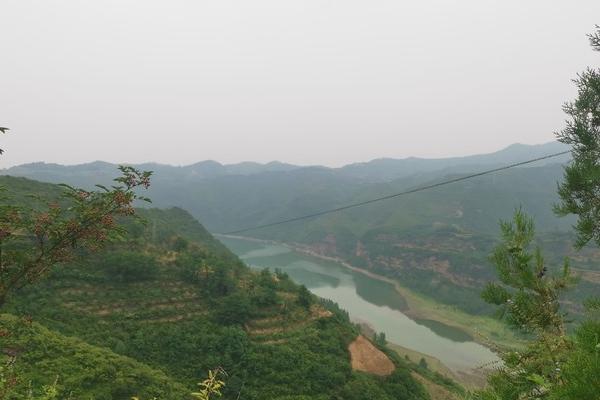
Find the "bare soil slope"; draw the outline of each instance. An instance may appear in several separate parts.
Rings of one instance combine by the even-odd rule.
[[[385,376],[389,375],[396,369],[392,362],[384,353],[379,350],[367,339],[364,336],[360,335],[349,346],[349,350],[351,357],[351,364],[353,369],[356,370],[371,373],[376,375]]]

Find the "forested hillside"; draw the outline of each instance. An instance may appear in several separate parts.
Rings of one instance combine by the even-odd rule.
[[[301,174],[313,171],[327,171],[336,177],[345,177],[364,182],[385,182],[420,174],[444,170],[453,172],[486,166],[495,166],[522,161],[527,158],[539,157],[569,149],[558,141],[544,144],[538,145],[515,144],[494,153],[460,157],[433,159],[411,157],[402,159],[383,158],[370,161],[350,164],[339,168],[330,168],[318,166],[303,167],[274,161],[266,164],[252,162],[224,165],[214,161],[204,161],[184,166],[174,166],[155,163],[137,164],[138,168],[156,171],[158,182],[172,180],[192,183],[204,180],[229,176],[248,176],[269,173],[297,172]],[[68,182],[84,187],[92,182],[87,178],[94,178],[94,183],[110,183],[113,176],[115,164],[99,161],[90,163],[70,166],[40,162],[15,166],[1,171],[8,175],[29,177],[37,180],[57,183]],[[568,156],[563,156],[551,162],[563,162],[568,160]],[[538,165],[545,165],[544,161]]]
[[[493,276],[488,257],[496,241],[498,221],[509,219],[515,209],[520,207],[535,219],[542,245],[550,254],[552,265],[558,265],[562,257],[573,254],[571,227],[574,218],[558,218],[552,210],[557,201],[556,185],[563,175],[562,157],[534,164],[530,167],[513,169],[420,193],[334,214],[265,229],[246,231],[242,235],[280,241],[306,247],[317,253],[341,258],[356,266],[396,279],[406,286],[448,304],[453,304],[471,313],[487,313],[491,310],[479,297],[480,286]],[[556,142],[538,146],[514,145],[496,153],[468,157],[430,160],[412,158],[401,160],[385,159],[338,168],[277,166],[270,164],[250,169],[213,163],[201,163],[186,167],[159,166],[165,174],[157,176],[150,194],[157,206],[182,206],[205,223],[212,232],[225,232],[272,222],[387,195],[420,186],[432,184],[467,174],[564,150],[565,146]],[[110,164],[94,163],[80,166],[61,166],[46,164],[32,164],[12,168],[6,172],[48,180],[81,184],[89,183],[91,175],[106,179]],[[580,313],[580,300],[598,288],[600,273],[597,268],[600,253],[589,248],[576,257],[582,280],[581,288],[567,300],[571,312]]]
[[[0,400],[600,400],[600,24],[600,0],[562,1],[276,1],[0,1],[2,49],[0,113]]]
[[[253,272],[216,240],[184,210],[173,208],[166,210],[150,209],[138,211],[143,220],[122,219],[129,234],[99,253],[83,253],[77,262],[60,266],[38,283],[24,287],[9,298],[0,321],[2,332],[8,332],[1,340],[4,357],[14,357],[23,390],[30,385],[37,390],[57,380],[62,397],[105,399],[125,399],[135,395],[165,399],[182,399],[182,393],[191,392],[210,369],[221,368],[226,371],[224,399],[265,399],[427,399],[427,394],[411,375],[417,367],[389,353],[394,368],[390,374],[379,376],[352,370],[348,347],[360,332],[334,304],[319,300],[280,272]],[[1,177],[0,182],[13,198],[28,201],[27,193],[54,197],[60,192],[58,187],[21,178]],[[422,374],[456,391],[452,383],[424,369]]]
[[[44,386],[51,386],[55,381],[59,389],[61,398],[92,398],[97,399],[128,398],[133,393],[148,398],[159,396],[163,398],[187,398],[190,389],[169,377],[161,369],[154,369],[132,358],[120,355],[104,347],[91,345],[76,337],[62,335],[24,317],[7,314],[0,314],[0,331],[6,335],[1,342],[4,357],[16,356],[14,373],[19,379],[20,390],[24,395],[30,387],[36,396]],[[27,398],[23,395],[8,398]],[[2,360],[4,368],[6,360]]]

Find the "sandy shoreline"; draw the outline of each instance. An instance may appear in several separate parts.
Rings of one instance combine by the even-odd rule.
[[[482,335],[478,330],[466,325],[458,323],[449,318],[440,318],[439,312],[433,312],[436,310],[423,310],[424,307],[417,304],[419,296],[411,292],[411,290],[402,286],[398,281],[354,266],[342,259],[335,257],[323,255],[318,253],[304,245],[295,243],[293,244],[275,241],[241,236],[229,235],[215,235],[218,236],[249,241],[253,242],[283,246],[300,253],[323,260],[337,263],[352,271],[362,274],[371,278],[392,284],[397,292],[406,300],[407,305],[407,309],[401,312],[413,319],[432,319],[436,321],[461,330],[471,335],[473,341],[489,348],[490,350],[495,351],[494,347],[487,338]],[[441,307],[445,306],[440,304]]]
[[[337,257],[333,257],[320,254],[311,249],[306,246],[299,244],[292,244],[270,240],[259,239],[241,236],[225,235],[215,235],[218,236],[261,243],[277,245],[289,248],[294,251],[317,258],[338,263],[351,270],[365,275],[378,280],[387,282],[396,286],[399,283],[390,278],[370,272],[354,266]]]
[[[216,235],[214,236],[248,241],[257,243],[268,244],[286,247],[293,251],[323,260],[337,263],[354,272],[362,274],[371,278],[392,284],[397,292],[407,301],[407,309],[401,312],[411,318],[429,318],[464,331],[468,333],[473,337],[473,341],[489,348],[493,351],[495,350],[489,346],[489,341],[484,340],[479,333],[460,324],[457,324],[446,318],[436,318],[437,314],[432,315],[421,310],[423,307],[416,304],[417,295],[411,293],[409,289],[403,287],[396,281],[390,278],[356,267],[337,257],[326,256],[318,253],[304,245],[284,243],[272,240],[260,239],[249,237],[230,235]],[[412,350],[392,342],[389,342],[392,348],[400,354],[405,356],[408,352],[413,358],[415,355],[424,356],[430,360],[434,360],[439,363],[438,371],[459,381],[464,385],[471,388],[475,388],[482,387],[485,383],[485,371],[476,368],[471,371],[452,368],[444,364],[436,358],[430,355]],[[366,321],[356,320],[354,322],[371,327]]]

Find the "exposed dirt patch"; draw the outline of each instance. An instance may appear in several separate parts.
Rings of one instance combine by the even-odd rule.
[[[175,322],[189,319],[195,317],[201,316],[208,315],[208,311],[194,311],[196,312],[191,312],[184,314],[180,314],[159,318],[147,319],[143,322],[152,323],[162,323]]]
[[[447,259],[443,259],[443,254],[441,259],[436,256],[432,256],[418,260],[402,257],[392,257],[382,256],[376,257],[375,261],[379,264],[386,267],[391,270],[404,269],[417,269],[427,271],[433,271],[438,275],[459,286],[474,287],[480,283],[477,280],[469,276],[457,274],[451,271],[451,264]]]
[[[311,315],[310,320],[314,320],[324,318],[330,318],[333,314],[332,312],[321,307],[316,305],[312,305],[314,306],[311,306]]]
[[[252,328],[247,325],[246,324],[246,329],[250,335],[257,336],[272,335],[281,333],[285,332],[285,328],[283,327],[258,328]]]
[[[97,305],[99,304],[84,305],[80,302],[72,302],[64,303],[70,308],[85,313],[91,313],[100,316],[107,316],[114,313],[135,312],[140,309],[157,311],[162,310],[179,310],[192,307],[198,308],[198,297],[184,295],[184,296],[170,298],[165,300],[145,303],[132,301],[122,302],[115,302],[108,304]]]
[[[391,360],[382,352],[378,349],[368,340],[364,336],[360,335],[356,340],[349,345],[349,350],[351,357],[351,364],[353,369],[356,370],[371,373],[376,375],[385,376],[390,375],[395,369],[395,367]]]
[[[311,306],[309,314],[301,319],[291,320],[286,320],[279,315],[254,320],[249,322],[245,327],[247,331],[250,335],[272,335],[286,332],[290,332],[299,329],[316,320],[331,317],[333,313],[316,304]]]

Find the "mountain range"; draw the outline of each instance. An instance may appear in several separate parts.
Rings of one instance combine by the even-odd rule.
[[[558,199],[556,188],[563,175],[563,165],[570,159],[568,154],[534,163],[345,211],[267,228],[247,231],[243,235],[307,247],[319,254],[338,257],[356,266],[395,279],[408,287],[445,303],[453,304],[469,312],[480,313],[490,311],[479,297],[480,287],[494,275],[488,257],[498,237],[498,221],[510,219],[515,209],[521,207],[535,219],[542,244],[546,244],[551,260],[557,263],[561,257],[572,252],[571,228],[574,218],[558,218],[552,210]],[[368,200],[494,168],[565,151],[570,149],[557,141],[539,145],[514,144],[494,153],[444,159],[381,159],[334,168],[319,166],[297,166],[276,162],[266,164],[248,163],[224,165],[209,160],[180,167],[150,163],[135,166],[139,168],[154,171],[152,186],[148,193],[155,207],[181,207],[203,222],[210,232],[223,233],[270,223]],[[2,170],[0,174],[26,177],[42,181],[89,187],[94,183],[109,184],[116,171],[116,166],[102,161],[74,166],[39,163],[27,164]],[[579,264],[580,268],[591,269],[600,255],[590,248]],[[579,297],[596,289],[594,276],[580,286]]]
[[[568,147],[558,142],[550,142],[545,144],[535,145],[514,144],[494,153],[459,157],[432,159],[411,157],[402,159],[382,158],[366,162],[349,164],[338,168],[319,166],[299,166],[275,161],[264,164],[253,162],[244,162],[225,165],[212,160],[207,160],[184,166],[175,166],[150,162],[134,165],[140,169],[153,170],[158,177],[168,177],[175,176],[179,179],[194,181],[234,175],[246,176],[264,173],[284,173],[301,170],[306,171],[327,171],[339,177],[345,177],[370,182],[384,182],[417,174],[458,167],[467,168],[488,165],[497,165],[518,162],[528,158],[534,158],[549,154],[568,150]],[[0,174],[36,178],[41,181],[70,180],[80,180],[84,183],[83,178],[92,176],[104,182],[112,178],[116,164],[99,161],[76,165],[67,165],[39,162],[20,165],[5,169],[0,169]],[[549,162],[558,162],[568,160],[568,155]]]
[[[49,275],[11,293],[0,314],[0,397],[14,400],[25,398],[11,395],[4,397],[6,382],[11,382],[10,393],[31,393],[27,398],[92,399],[102,400],[131,398],[177,400],[190,398],[209,371],[225,371],[218,377],[226,382],[222,390],[224,398],[296,400],[313,399],[334,399],[425,400],[429,398],[421,381],[457,394],[462,390],[447,378],[402,358],[380,343],[372,343],[361,336],[358,327],[350,322],[347,314],[332,302],[317,298],[295,283],[283,272],[253,271],[206,231],[202,225],[183,209],[137,209],[139,219],[122,217],[119,223],[129,231],[126,236],[94,252],[82,252],[76,260],[55,266]],[[5,188],[9,202],[36,205],[30,194],[51,200],[60,197],[61,187],[24,178],[0,177],[0,185]],[[389,366],[385,373],[357,368],[351,362],[351,354],[358,343],[361,351],[380,357]],[[41,396],[47,390],[57,391],[55,397]],[[8,366],[18,379],[13,382],[7,372]]]

